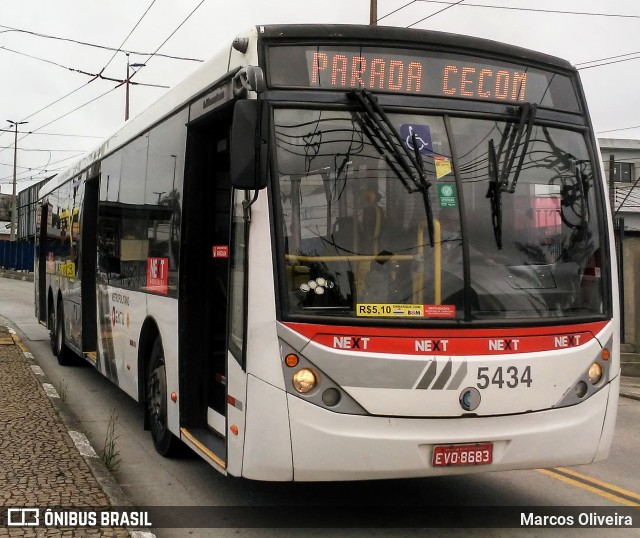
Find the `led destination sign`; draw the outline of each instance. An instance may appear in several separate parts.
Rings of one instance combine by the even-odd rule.
[[[313,52],[311,58],[311,85],[318,85],[326,87],[327,82],[320,79],[328,79],[329,87],[344,88],[362,87],[367,89],[408,93],[422,93],[422,86],[425,76],[432,77],[433,75],[426,60],[417,61],[396,56],[380,55],[369,59],[356,54],[347,55],[340,53]],[[527,74],[525,70],[504,69],[450,63],[439,70],[438,81],[442,95],[458,96],[508,101],[525,101]]]
[[[437,52],[397,50],[386,48],[380,49],[368,47],[273,46],[269,50],[269,63],[270,85],[278,87],[294,87],[345,90],[353,88],[364,88],[375,92],[438,96],[510,103],[530,102],[571,111],[579,111],[577,99],[571,81],[568,76],[501,61],[492,61],[477,57]]]

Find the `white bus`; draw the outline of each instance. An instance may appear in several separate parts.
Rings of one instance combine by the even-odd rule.
[[[252,28],[41,190],[36,259],[36,314],[51,330],[53,350],[62,365],[83,357],[145,408],[145,422],[161,455],[173,454],[182,441],[224,474],[271,481],[351,480],[426,476],[590,463],[607,457],[614,429],[620,376],[618,298],[611,220],[599,153],[577,71],[567,61],[496,42],[436,32],[385,27],[281,25]]]

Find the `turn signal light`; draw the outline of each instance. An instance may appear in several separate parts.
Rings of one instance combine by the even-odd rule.
[[[298,365],[299,361],[299,360],[298,356],[292,353],[285,356],[285,364],[289,367],[294,367]]]
[[[610,352],[607,348],[603,348],[601,352],[601,358],[605,361],[609,360],[610,356]]]

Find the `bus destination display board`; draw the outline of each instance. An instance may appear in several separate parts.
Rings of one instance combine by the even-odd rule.
[[[529,102],[570,111],[579,111],[578,102],[569,77],[507,62],[487,60],[479,57],[427,51],[412,51],[383,48],[320,46],[274,46],[269,49],[269,81],[272,86],[342,90],[354,88],[364,88],[374,92],[437,96],[511,103]]]

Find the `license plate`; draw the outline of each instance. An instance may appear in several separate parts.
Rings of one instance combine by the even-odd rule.
[[[492,463],[493,443],[479,443],[477,444],[451,445],[440,445],[434,447],[432,462],[433,467],[474,465],[486,465]]]

